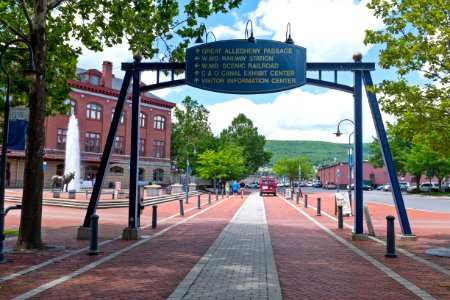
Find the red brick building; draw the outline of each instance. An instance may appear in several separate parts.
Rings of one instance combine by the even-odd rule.
[[[95,179],[117,101],[122,82],[112,74],[113,66],[111,62],[104,61],[102,72],[95,69],[84,70],[77,69],[78,80],[70,80],[67,84],[71,87],[70,98],[66,103],[71,106],[70,114],[47,118],[45,122],[45,155],[44,160],[46,164],[44,186],[48,188],[51,184],[51,177],[56,174],[61,175],[64,171],[64,161],[68,123],[71,114],[75,115],[78,120],[80,137],[81,163],[80,180],[91,180]],[[171,111],[175,104],[164,100],[150,93],[146,93],[141,96],[140,132],[140,145],[139,180],[164,184],[169,184],[171,166],[170,151]],[[109,168],[106,173],[105,187],[111,186],[115,182],[121,182],[123,188],[128,188],[131,142],[131,93],[126,103],[112,152]],[[9,156],[7,175],[7,181],[10,187],[22,187],[23,181],[24,151],[13,151]]]

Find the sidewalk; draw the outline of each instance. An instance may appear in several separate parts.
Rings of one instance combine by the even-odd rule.
[[[160,205],[158,209],[158,229],[151,229],[151,209],[146,209],[142,218],[143,238],[139,241],[124,241],[120,239],[121,231],[127,224],[127,209],[120,208],[100,210],[100,256],[87,256],[88,241],[75,240],[77,226],[81,225],[85,211],[71,208],[44,207],[43,226],[43,240],[49,245],[65,245],[64,251],[35,253],[31,255],[7,253],[6,257],[10,262],[0,265],[0,299],[75,299],[98,298],[133,299],[256,299],[414,299],[450,299],[450,258],[428,255],[423,252],[431,248],[450,248],[450,214],[407,210],[412,229],[418,237],[418,241],[396,241],[398,258],[385,258],[386,215],[396,215],[394,207],[369,203],[369,209],[377,236],[366,241],[352,241],[350,237],[353,218],[344,217],[345,227],[339,231],[334,214],[334,198],[332,194],[318,193],[310,194],[308,208],[304,207],[303,198],[299,204],[281,197],[260,197],[256,194],[243,198],[237,197],[215,200],[207,205],[207,195],[202,195],[202,206],[200,210],[193,198],[185,207],[185,216],[180,218],[177,202]],[[11,210],[6,219],[6,228],[18,227],[19,213]],[[316,197],[322,198],[322,216],[316,216]],[[6,247],[14,245],[14,238],[5,242]],[[396,220],[396,232],[400,231]]]

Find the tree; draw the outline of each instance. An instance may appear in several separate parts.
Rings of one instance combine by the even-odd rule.
[[[390,149],[394,164],[395,169],[398,175],[401,175],[406,173],[405,167],[412,144],[409,142],[399,139],[395,137],[388,131],[387,135]],[[370,154],[369,163],[376,168],[384,167],[384,163],[381,152],[378,139],[374,137],[374,140],[369,145],[370,150]]]
[[[16,249],[40,249],[44,247],[41,236],[43,176],[42,166],[44,151],[44,124],[46,109],[67,99],[68,91],[58,92],[58,85],[65,86],[67,79],[75,76],[74,68],[75,60],[80,53],[80,48],[69,45],[68,40],[74,39],[80,42],[89,49],[99,51],[105,46],[119,45],[126,38],[132,51],[140,51],[144,58],[150,59],[157,55],[166,61],[180,61],[184,59],[184,50],[200,30],[194,28],[199,19],[208,17],[211,13],[224,12],[239,5],[242,0],[189,0],[181,12],[177,0],[160,0],[149,2],[113,0],[100,2],[93,6],[90,0],[69,1],[65,0],[35,0],[33,1],[1,1],[0,6],[0,34],[3,41],[11,40],[17,36],[30,42],[33,50],[37,76],[26,90],[30,115],[27,138],[21,220]]]
[[[381,44],[385,47],[380,51],[379,64],[383,69],[395,69],[398,76],[395,80],[385,80],[375,87],[375,91],[383,95],[379,99],[384,111],[398,118],[398,125],[395,129],[397,137],[415,143],[428,140],[431,147],[440,153],[449,156],[450,152],[450,69],[450,16],[447,9],[450,5],[449,0],[432,0],[398,1],[372,0],[368,5],[375,15],[384,21],[385,28],[381,30],[368,30],[364,40],[365,44]],[[412,77],[422,75],[427,82],[421,86],[410,84]]]
[[[197,163],[197,172],[202,179],[212,179],[221,181],[232,180],[230,179],[239,180],[244,177],[244,161],[242,153],[242,148],[233,144],[229,144],[216,151],[212,150],[208,150],[199,155]]]
[[[312,165],[308,162],[306,158],[302,158],[298,157],[294,158],[290,158],[284,157],[279,160],[274,164],[273,169],[276,175],[279,176],[286,175],[289,179],[291,184],[298,178],[299,172],[299,167],[301,167],[301,172],[302,178],[312,178],[314,175],[314,171]]]
[[[190,142],[196,145],[197,151],[198,153],[202,153],[207,149],[217,149],[217,143],[211,131],[209,121],[208,123],[209,112],[203,105],[199,105],[197,101],[188,96],[182,101],[183,109],[177,106],[174,110],[174,119],[171,128],[171,158],[176,161],[176,166],[179,168],[186,169],[185,158],[187,154],[185,150],[186,145]],[[193,157],[191,158],[190,163],[191,167],[196,165],[197,158]]]
[[[258,134],[258,128],[253,126],[253,122],[241,113],[234,119],[229,127],[221,132],[220,137],[221,143],[227,143],[231,142],[243,147],[243,152],[246,174],[251,174],[256,172],[258,168],[268,163],[271,157],[271,153],[264,151],[266,140],[264,136]]]

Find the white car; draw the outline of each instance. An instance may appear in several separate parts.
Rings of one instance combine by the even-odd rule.
[[[419,189],[421,191],[426,191],[424,192],[433,191],[438,191],[439,189],[439,184],[436,182],[427,182],[429,183],[424,183],[420,184]]]

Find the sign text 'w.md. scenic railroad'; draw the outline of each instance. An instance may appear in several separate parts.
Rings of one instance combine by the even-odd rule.
[[[244,94],[255,94],[277,92],[301,86],[306,83],[306,49],[302,47],[275,41],[265,40],[257,40],[255,44],[244,40],[228,40],[204,44],[187,49],[186,60],[186,83],[197,88],[223,93]]]

